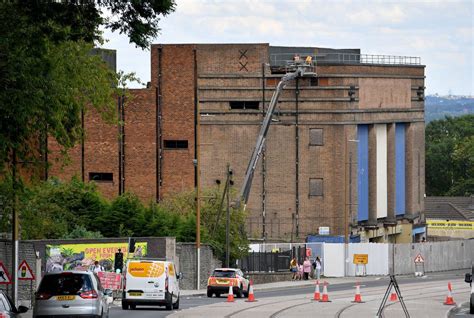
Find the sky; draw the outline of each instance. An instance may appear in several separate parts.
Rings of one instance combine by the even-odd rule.
[[[152,43],[267,43],[280,46],[307,46],[337,48],[360,48],[362,54],[376,54],[410,56],[420,57],[425,69],[427,94],[454,95],[474,95],[474,0],[415,1],[335,0],[316,1],[294,0],[176,0],[176,11],[160,20],[160,34]],[[117,50],[117,69],[127,72],[135,72],[144,83],[150,81],[150,51],[140,49],[129,43],[127,36],[105,30],[104,37],[109,40],[103,47]]]

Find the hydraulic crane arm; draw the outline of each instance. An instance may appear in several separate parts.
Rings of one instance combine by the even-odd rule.
[[[264,144],[265,144],[266,138],[275,108],[277,104],[280,94],[289,81],[296,79],[296,78],[304,75],[305,70],[303,66],[298,66],[295,72],[289,73],[282,77],[275,90],[271,99],[267,112],[265,116],[258,136],[257,141],[247,168],[243,183],[241,189],[239,197],[236,203],[238,208],[242,200],[244,203],[244,209],[248,201],[254,173],[256,166],[261,155]]]

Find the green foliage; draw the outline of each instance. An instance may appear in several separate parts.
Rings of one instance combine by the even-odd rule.
[[[18,190],[18,208],[20,212],[21,239],[87,238],[141,236],[174,236],[180,242],[195,242],[196,232],[196,201],[194,192],[181,193],[158,204],[153,202],[146,207],[135,194],[126,193],[110,201],[103,199],[94,183],[84,183],[75,178],[66,183],[55,179],[28,186],[21,186]],[[226,213],[225,204],[219,213],[222,194],[217,188],[202,192],[201,207],[201,241],[212,246],[216,254],[221,260],[225,260],[226,232]],[[244,211],[231,209],[230,220],[230,230],[231,262],[247,254],[248,242],[244,227],[246,215]],[[13,199],[12,183],[8,178],[0,182],[0,216],[3,215],[2,221],[3,231],[9,231],[9,221]]]
[[[467,115],[455,118],[447,117],[442,120],[431,121],[427,126],[425,135],[426,145],[426,191],[428,196],[468,196],[474,194],[474,115]]]
[[[72,231],[64,236],[62,237],[65,239],[80,239],[82,238],[86,239],[90,239],[103,238],[103,235],[99,232],[95,232],[87,230],[85,227],[81,225],[77,225]]]
[[[80,124],[80,112],[92,109],[110,121],[116,120],[114,95],[123,94],[119,84],[135,77],[121,73],[117,74],[110,70],[99,56],[90,53],[94,45],[103,41],[100,28],[104,26],[125,33],[130,37],[130,41],[143,48],[147,47],[159,31],[158,24],[160,14],[166,15],[174,10],[174,0],[162,1],[104,2],[50,2],[26,1],[0,2],[0,171],[5,169],[5,162],[12,162],[12,153],[21,161],[33,162],[39,158],[39,145],[46,135],[53,136],[64,153],[76,143],[82,135]],[[108,20],[101,17],[101,9],[111,10],[114,16]]]

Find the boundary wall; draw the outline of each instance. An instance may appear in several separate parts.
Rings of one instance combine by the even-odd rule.
[[[368,263],[366,267],[366,275],[387,275],[392,272],[396,275],[414,274],[415,270],[414,258],[420,253],[424,260],[424,273],[471,268],[474,263],[474,240],[470,240],[461,240],[438,242],[412,243],[406,244],[374,243],[351,243],[347,245],[347,258],[344,244],[340,243],[282,243],[252,244],[251,249],[255,251],[271,251],[277,249],[281,251],[293,250],[297,247],[305,247],[311,251],[309,257],[312,261],[318,256],[322,259],[323,275],[329,277],[340,277],[356,275],[356,267],[353,263],[354,254],[368,254]]]

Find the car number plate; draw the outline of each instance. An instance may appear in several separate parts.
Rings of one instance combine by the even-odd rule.
[[[74,300],[75,298],[75,296],[71,295],[69,296],[56,296],[56,299],[59,301],[67,301]]]
[[[142,296],[142,293],[138,292],[130,292],[129,295],[132,296]]]
[[[215,281],[219,284],[228,284],[229,282],[229,280],[225,279],[221,280],[219,279]]]

